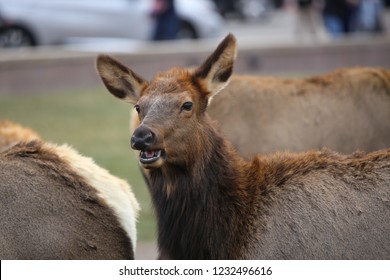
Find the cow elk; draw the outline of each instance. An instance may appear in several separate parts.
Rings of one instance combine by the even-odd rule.
[[[60,146],[37,139],[34,132],[17,124],[8,122],[2,126],[8,128],[0,130],[0,139],[5,143],[11,143],[0,152],[0,259],[134,259],[136,244],[136,219],[139,207],[130,187],[126,182],[112,175],[106,170],[96,165],[92,159],[82,156],[69,146],[65,145]],[[17,141],[17,134],[22,138]],[[15,130],[19,133],[8,133]]]
[[[121,63],[106,55],[99,55],[97,61],[97,70],[109,92],[118,98],[134,105],[141,121],[131,137],[131,147],[139,151],[139,164],[148,171],[149,189],[157,217],[159,258],[164,259],[385,259],[390,259],[390,149],[373,152],[344,155],[326,150],[292,153],[287,152],[256,156],[247,161],[239,155],[228,141],[224,138],[206,112],[211,99],[226,86],[231,75],[236,54],[236,40],[230,33],[201,66],[193,70],[178,68],[159,73],[149,82],[143,79]]]

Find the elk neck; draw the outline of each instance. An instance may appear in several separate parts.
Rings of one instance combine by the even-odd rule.
[[[206,259],[228,259],[240,258],[241,250],[246,244],[242,244],[240,235],[248,235],[252,215],[248,209],[253,209],[255,195],[250,191],[246,182],[248,176],[245,171],[246,162],[236,153],[232,147],[211,124],[206,116],[207,121],[201,126],[202,130],[199,134],[199,145],[190,145],[193,150],[189,154],[195,158],[194,163],[180,166],[167,163],[159,169],[150,170],[150,189],[155,208],[158,223],[160,256],[164,258],[183,259],[193,258]]]

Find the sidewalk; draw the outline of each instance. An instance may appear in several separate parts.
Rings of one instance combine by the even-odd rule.
[[[225,33],[232,32],[237,38],[239,42],[245,43],[262,38],[261,44],[267,46],[276,44],[297,43],[330,42],[333,40],[327,33],[324,27],[321,15],[319,12],[314,12],[313,22],[315,33],[311,35],[308,28],[299,28],[298,17],[300,16],[294,8],[289,8],[287,9],[282,9],[272,12],[267,20],[256,22],[251,22],[244,24],[237,20],[228,21],[225,27]],[[385,28],[385,33],[380,36],[385,36],[390,37],[390,9],[386,9],[383,14],[383,20]],[[369,34],[356,33],[351,36],[355,37],[370,38]]]

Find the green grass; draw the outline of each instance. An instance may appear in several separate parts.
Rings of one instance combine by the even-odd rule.
[[[97,164],[109,170],[112,174],[125,179],[130,183],[142,208],[138,226],[138,239],[145,242],[155,240],[155,222],[149,194],[139,170],[134,154],[129,145],[129,113],[131,105],[121,102],[111,96],[103,89],[84,90],[63,92],[54,92],[30,95],[29,94],[13,96],[0,96],[0,120],[8,119],[33,129],[40,134],[44,140],[60,144],[68,143],[84,155],[93,158]]]

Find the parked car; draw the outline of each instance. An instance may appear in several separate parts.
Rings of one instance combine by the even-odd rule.
[[[0,46],[9,47],[45,45],[65,43],[68,38],[83,37],[104,37],[127,38],[142,40],[150,39],[154,22],[150,14],[153,0],[0,0],[0,15],[4,23],[0,30]],[[214,3],[208,0],[175,0],[176,9],[180,20],[179,38],[205,38],[217,36],[223,28],[223,19],[219,14]]]

